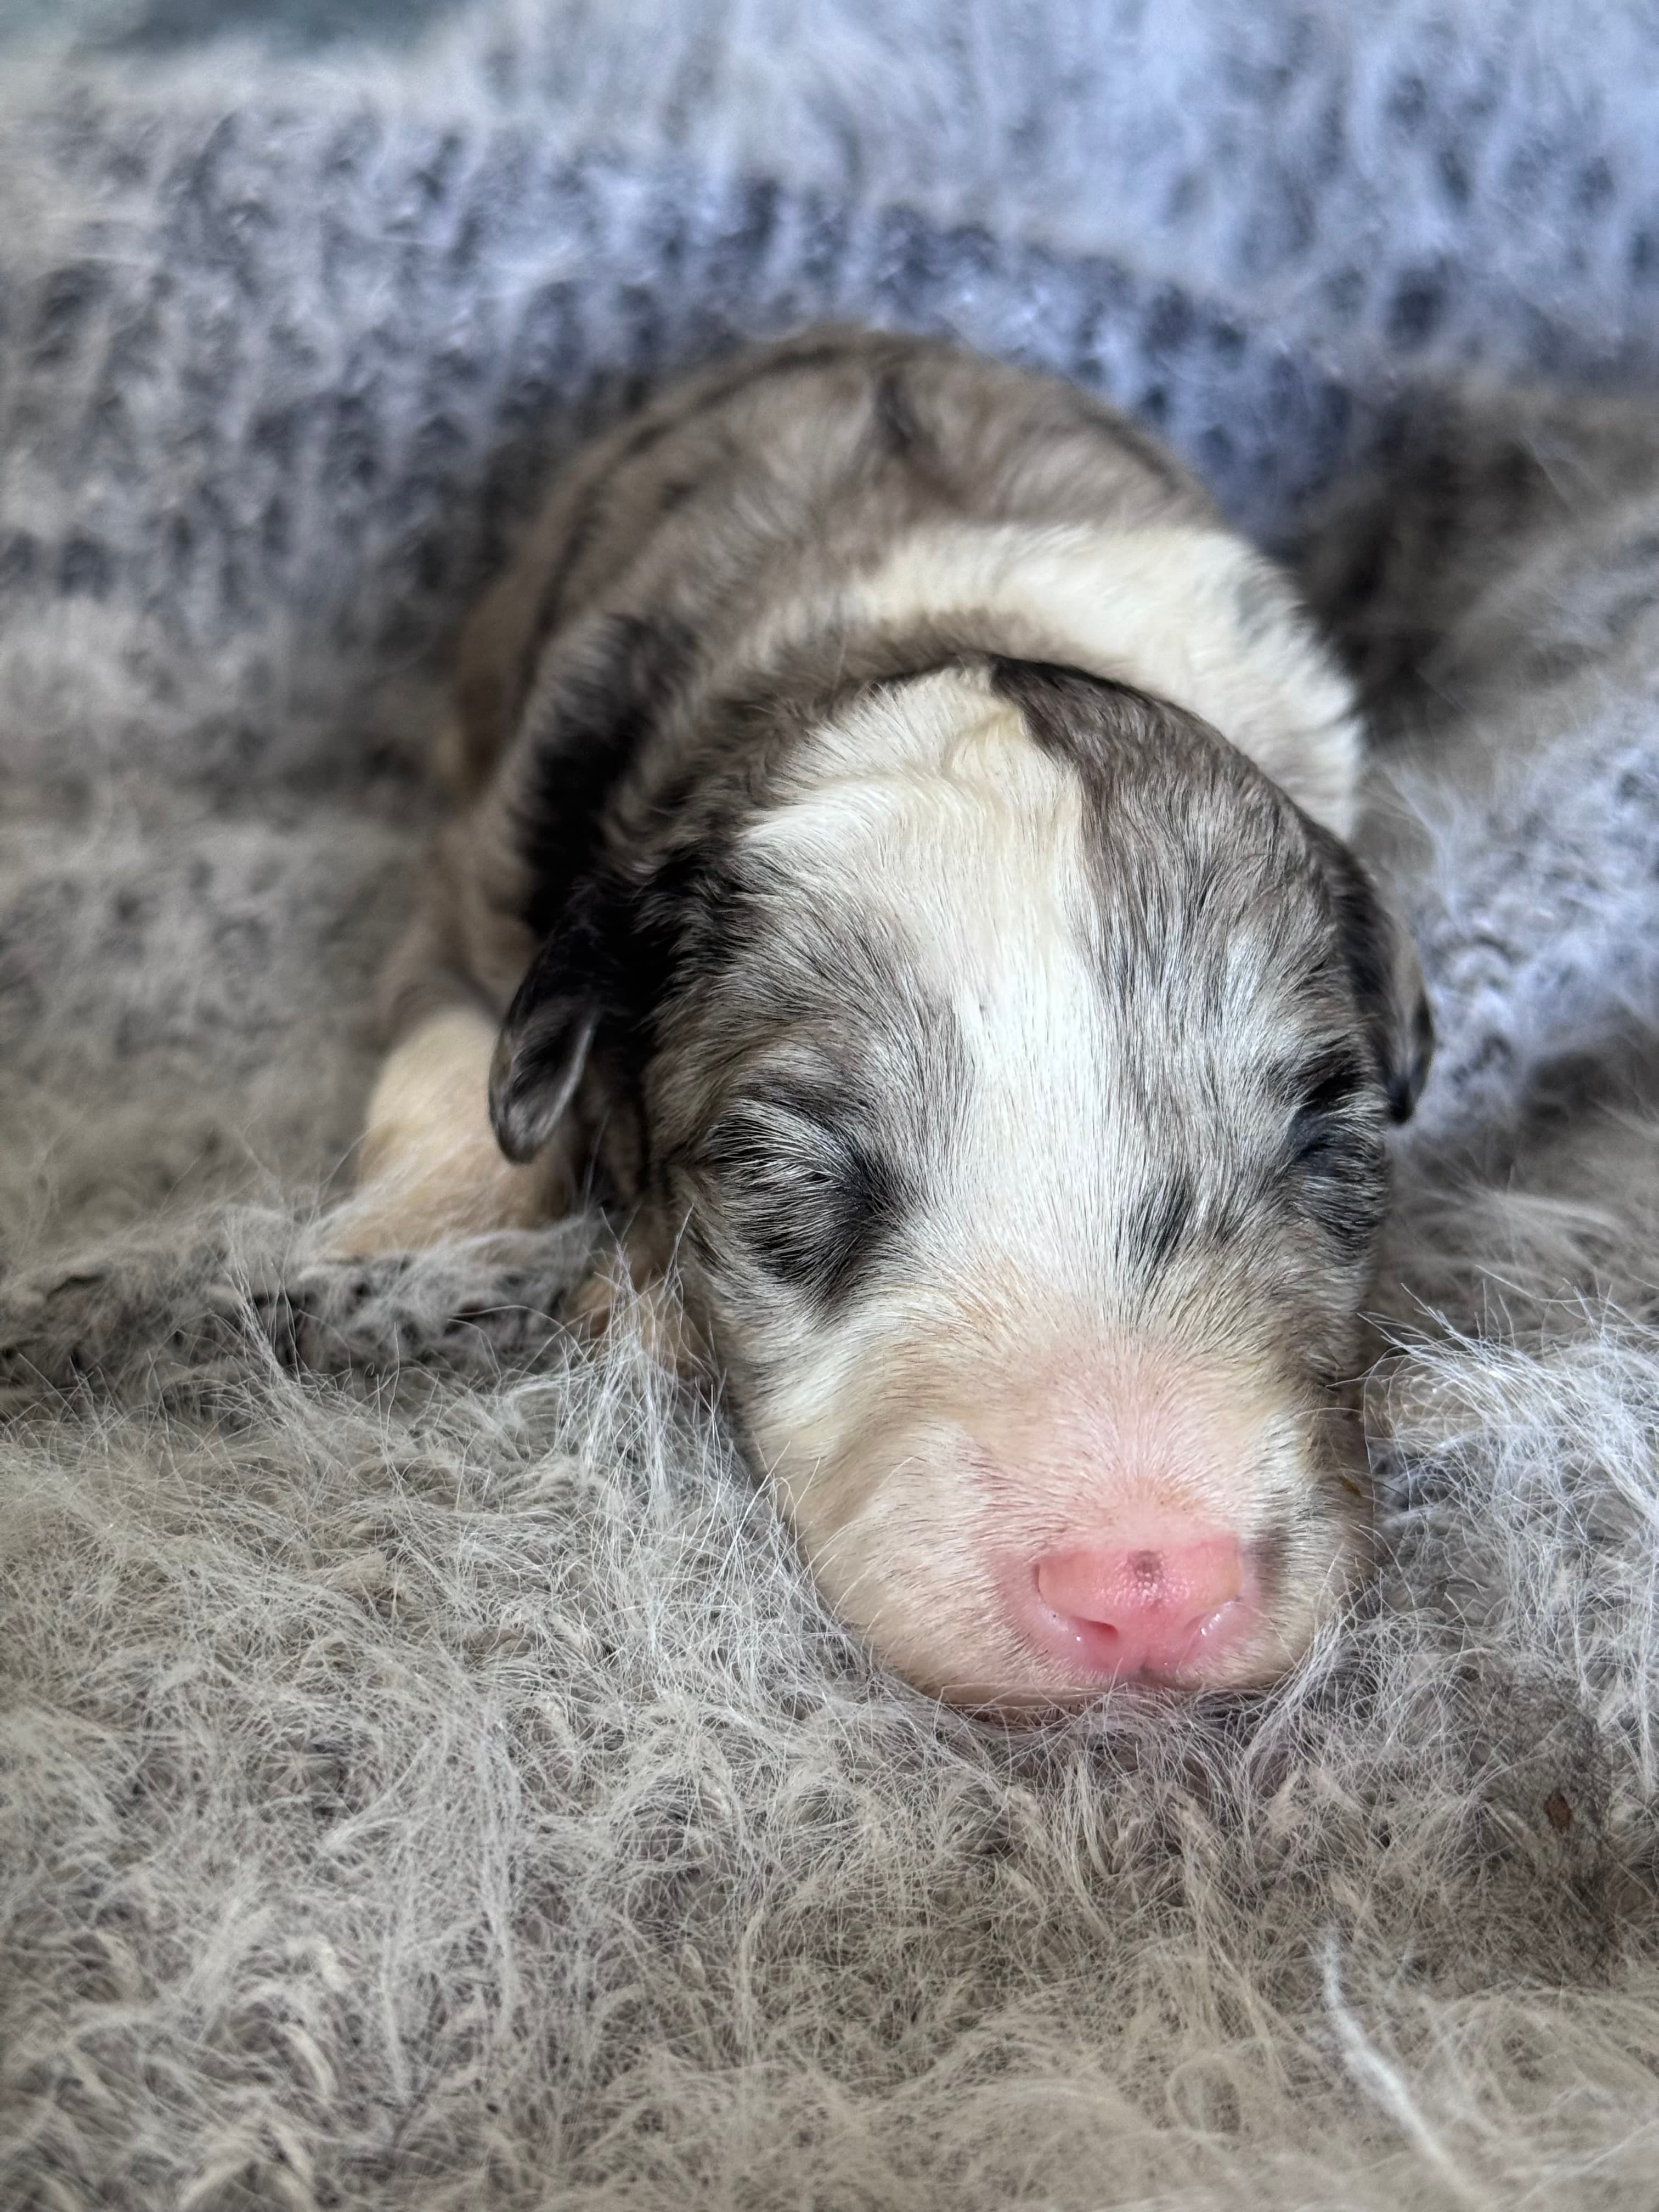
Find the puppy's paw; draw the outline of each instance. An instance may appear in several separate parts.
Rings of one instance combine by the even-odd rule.
[[[453,1239],[543,1228],[569,1211],[573,1194],[559,1165],[514,1167],[499,1156],[469,1150],[386,1163],[331,1212],[323,1229],[320,1255],[331,1259],[366,1260],[422,1250]]]
[[[568,1160],[556,1140],[530,1164],[514,1164],[502,1155],[489,1121],[487,1076],[495,1035],[495,1025],[476,1010],[460,1007],[435,1016],[398,1048],[386,1062],[371,1101],[360,1157],[358,1189],[332,1215],[323,1244],[328,1257],[365,1259],[421,1249],[455,1238],[542,1227],[571,1209],[576,1195]]]

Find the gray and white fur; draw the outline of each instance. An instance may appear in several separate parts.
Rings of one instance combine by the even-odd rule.
[[[835,1603],[902,1673],[952,1698],[1015,1704],[1078,1697],[1120,1671],[1042,1599],[1038,1561],[1111,1555],[1152,1573],[1188,1539],[1235,1547],[1238,1584],[1197,1638],[1149,1644],[1142,1672],[1190,1685],[1259,1684],[1291,1665],[1365,1562],[1369,1506],[1356,1405],[1359,1325],[1389,1194],[1386,1124],[1411,1112],[1427,1069],[1430,1025],[1414,952],[1391,902],[1351,852],[1361,741],[1351,690],[1278,571],[1227,529],[1195,481],[1124,419],[1079,390],[924,339],[828,328],[722,363],[665,394],[580,459],[470,629],[441,764],[457,803],[387,983],[394,1046],[370,1106],[362,1182],[339,1233],[361,1251],[549,1218],[592,1179],[622,1228],[637,1281],[675,1274],[693,1340],[717,1365],[742,1434]]]

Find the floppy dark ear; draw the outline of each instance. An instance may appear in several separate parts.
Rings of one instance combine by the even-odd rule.
[[[616,884],[593,859],[601,815],[670,706],[695,648],[691,633],[676,621],[613,616],[582,626],[545,659],[533,653],[524,674],[532,689],[514,708],[522,759],[512,794],[514,836],[532,884],[522,917],[545,937],[508,1011],[492,1063],[489,1111],[501,1148],[514,1161],[527,1161],[549,1140],[575,1093],[602,1014],[612,1010],[620,964],[618,945],[632,926]],[[505,711],[499,699],[487,712]]]
[[[1403,1123],[1413,1112],[1428,1073],[1434,1046],[1433,1023],[1417,951],[1397,902],[1340,840],[1316,824],[1310,824],[1332,896],[1342,946],[1362,1016],[1395,1121]]]
[[[545,939],[514,995],[498,1037],[490,1070],[489,1108],[497,1141],[508,1159],[526,1163],[549,1142],[574,1099],[600,1029],[625,1063],[650,1031],[650,1017],[673,969],[690,913],[708,907],[712,878],[696,834],[623,869],[603,863],[577,881],[568,895],[564,915]]]
[[[571,1103],[586,1063],[602,1010],[599,978],[590,950],[571,931],[559,930],[544,942],[516,993],[498,1036],[489,1074],[489,1113],[499,1145],[508,1159],[521,1164],[532,1159],[551,1137]]]

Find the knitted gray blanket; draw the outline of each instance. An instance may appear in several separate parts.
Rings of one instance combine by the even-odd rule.
[[[234,41],[159,49],[126,0],[88,0],[0,48],[0,2202],[18,2208],[866,2208],[1651,2205],[1659,2124],[1659,21],[1643,0],[474,0],[368,14],[376,42]],[[1118,1692],[1071,1721],[1010,1734],[937,1710],[874,1667],[825,1612],[708,1407],[655,1368],[626,1316],[598,1352],[573,1345],[552,1316],[597,1233],[584,1221],[362,1269],[325,1262],[315,1219],[347,1160],[374,1056],[371,991],[431,823],[422,760],[456,624],[564,453],[657,379],[736,340],[829,313],[934,329],[1080,377],[1170,438],[1249,530],[1295,556],[1366,678],[1379,731],[1374,850],[1399,873],[1427,959],[1443,1050],[1401,1165],[1370,1407],[1384,1559],[1376,1588],[1280,1692],[1192,1706]]]

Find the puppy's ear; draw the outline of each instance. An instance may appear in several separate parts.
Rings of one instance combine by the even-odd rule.
[[[603,864],[574,884],[563,915],[544,941],[509,1006],[493,1054],[489,1085],[490,1118],[501,1148],[513,1162],[526,1163],[550,1141],[574,1097],[600,1030],[622,1050],[622,1065],[649,1031],[651,1012],[661,999],[691,911],[705,906],[705,859],[695,838],[621,871]]]
[[[1332,898],[1342,948],[1376,1065],[1395,1122],[1410,1118],[1426,1080],[1434,1048],[1433,1024],[1419,956],[1398,904],[1343,842],[1311,821],[1308,823]]]
[[[590,932],[558,929],[544,942],[516,993],[498,1036],[489,1073],[489,1112],[498,1143],[509,1161],[529,1162],[550,1140],[571,1103],[584,1072],[603,1009],[600,978]]]
[[[634,925],[621,890],[593,860],[599,821],[617,787],[672,706],[696,650],[692,633],[673,620],[617,616],[579,626],[543,668],[539,647],[520,672],[531,691],[515,702],[488,684],[470,699],[475,725],[489,732],[492,718],[511,712],[527,757],[515,788],[516,836],[536,890],[525,918],[547,934],[508,1011],[492,1063],[489,1107],[497,1139],[509,1160],[526,1162],[549,1140],[575,1094],[603,1015],[615,1012],[619,975],[633,963],[625,945]]]

